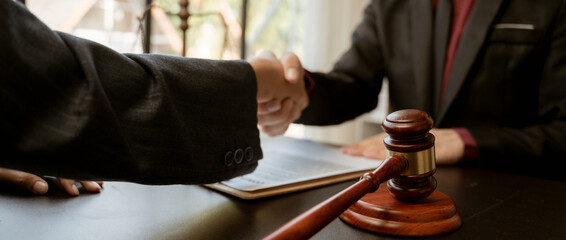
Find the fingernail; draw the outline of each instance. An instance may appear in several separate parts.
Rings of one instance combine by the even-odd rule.
[[[36,194],[43,194],[47,192],[48,190],[48,184],[44,182],[40,181],[36,181],[33,186],[33,187],[32,191]]]
[[[79,195],[79,191],[76,185],[73,183],[71,186],[71,194],[77,196]]]
[[[267,106],[267,108],[269,112],[273,112],[278,111],[281,107],[281,105],[279,104],[275,104],[277,105],[271,105]]]
[[[287,71],[287,77],[288,79],[292,79],[294,80],[298,78],[299,73],[297,69],[295,68],[289,68]]]

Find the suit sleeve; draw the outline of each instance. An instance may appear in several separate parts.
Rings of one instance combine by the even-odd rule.
[[[0,100],[1,105],[0,130],[2,156],[0,166],[45,175],[84,180],[116,180],[152,184],[198,184],[215,182],[252,172],[262,157],[257,126],[256,105],[257,86],[253,70],[245,61],[218,61],[191,59],[157,55],[120,54],[98,44],[62,33],[53,32],[18,3],[2,0],[0,4]]]
[[[311,93],[309,106],[303,112],[301,118],[296,122],[311,125],[334,125],[352,119],[366,112],[373,110],[377,105],[378,95],[381,89],[385,66],[381,47],[378,38],[379,34],[376,25],[376,9],[374,5],[369,5],[365,10],[362,22],[358,25],[352,37],[352,43],[348,51],[338,61],[331,72],[326,74],[320,73],[309,73],[316,85]]]
[[[561,6],[558,10],[551,29],[550,38],[548,43],[547,55],[545,60],[539,85],[538,117],[535,124],[521,129],[513,128],[493,128],[489,129],[477,127],[473,127],[469,129],[477,142],[480,155],[480,163],[482,167],[501,169],[515,169],[521,172],[539,175],[549,178],[559,178],[564,179],[563,169],[559,167],[566,154],[566,7],[563,0]]]

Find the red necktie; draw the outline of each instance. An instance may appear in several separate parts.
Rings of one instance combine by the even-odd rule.
[[[475,0],[454,0],[453,5],[452,24],[450,38],[448,46],[446,53],[446,59],[443,77],[441,95],[441,103],[443,99],[446,87],[447,86],[451,70],[458,45],[466,23],[475,2]],[[439,0],[433,0],[434,7]]]

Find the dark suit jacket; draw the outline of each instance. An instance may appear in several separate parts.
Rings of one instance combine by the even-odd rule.
[[[98,44],[62,33],[53,32],[20,5],[10,0],[0,0],[0,140],[0,167],[19,169],[39,174],[79,179],[121,180],[152,184],[173,183],[209,183],[252,172],[262,156],[257,125],[256,82],[253,70],[245,61],[212,61],[153,55],[120,54]]]
[[[562,0],[477,0],[466,25],[455,58],[444,102],[440,102],[439,92],[449,34],[450,16],[445,17],[442,11],[450,8],[441,5],[434,11],[430,0],[373,0],[365,11],[363,20],[353,34],[351,47],[336,64],[332,72],[326,74],[314,73],[312,77],[316,84],[311,96],[311,104],[303,113],[300,123],[321,125],[341,123],[375,108],[384,77],[389,81],[391,110],[414,108],[427,111],[435,120],[435,127],[463,127],[468,128],[478,144],[482,167],[517,170],[528,172],[536,168],[542,176],[556,168],[551,167],[566,158],[566,3]]]

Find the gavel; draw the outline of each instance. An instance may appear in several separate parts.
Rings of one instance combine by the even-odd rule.
[[[433,125],[433,119],[425,112],[413,109],[407,109],[394,112],[388,115],[382,124],[383,128],[388,135],[383,141],[387,150],[387,157],[376,170],[364,174],[358,182],[298,216],[263,239],[308,239],[319,231],[338,216],[343,220],[357,227],[390,235],[413,236],[425,236],[441,234],[453,231],[461,226],[461,220],[453,202],[451,198],[435,190],[437,183],[433,175],[436,171],[434,145],[434,136],[429,132]],[[377,192],[381,184],[386,181],[388,192],[381,189]]]

